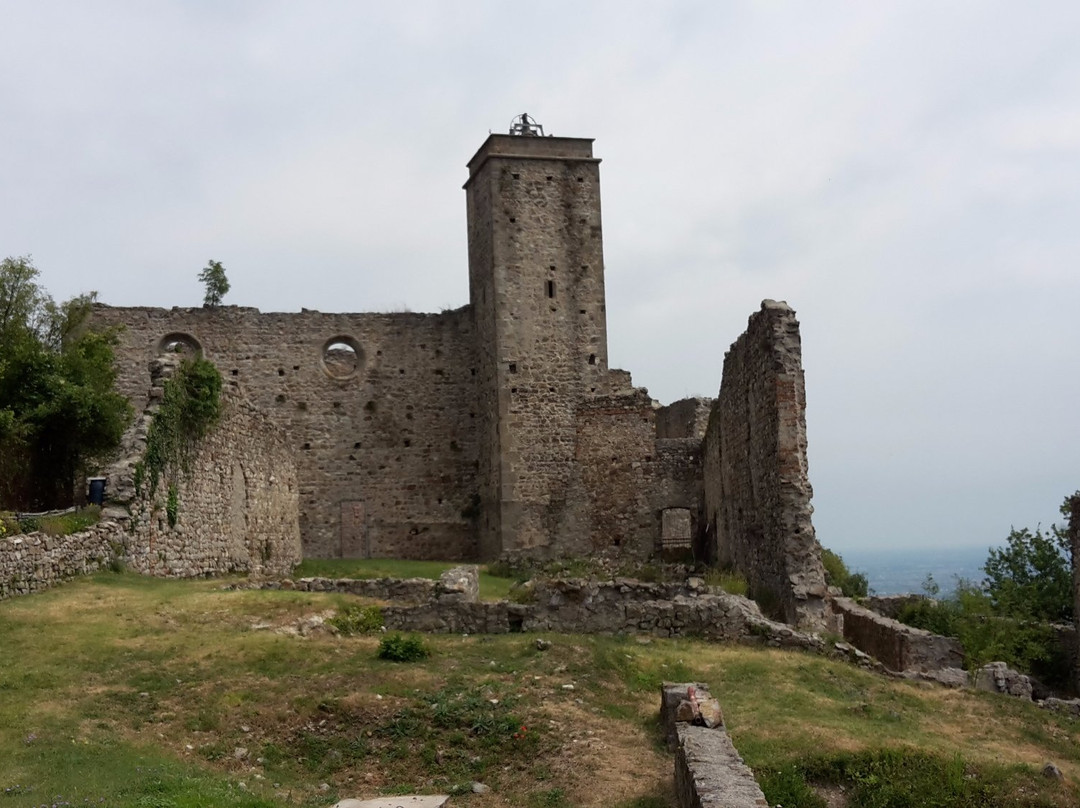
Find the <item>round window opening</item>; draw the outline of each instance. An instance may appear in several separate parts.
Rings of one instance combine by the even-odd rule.
[[[362,355],[357,343],[353,338],[346,336],[338,336],[330,339],[324,344],[321,357],[322,365],[327,374],[333,378],[340,379],[347,379],[355,375],[360,370]]]
[[[201,344],[192,336],[188,334],[177,332],[168,334],[160,340],[158,347],[159,354],[179,354],[186,357],[196,357],[202,354]]]

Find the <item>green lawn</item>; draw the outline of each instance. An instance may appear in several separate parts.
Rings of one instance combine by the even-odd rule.
[[[1063,806],[1080,804],[1080,724],[1014,699],[895,681],[813,655],[684,640],[546,635],[553,647],[541,652],[528,635],[424,637],[432,656],[404,665],[377,659],[380,634],[341,637],[322,631],[299,633],[296,626],[362,600],[345,595],[222,588],[221,580],[161,581],[128,574],[102,574],[42,594],[0,602],[0,808],[52,805],[170,806],[328,806],[338,799],[413,791],[455,793],[452,804],[476,806],[661,808],[672,805],[672,759],[659,742],[656,717],[661,680],[704,680],[720,699],[736,746],[785,808],[822,808],[805,782],[844,784],[848,794],[871,792],[848,806]],[[1044,779],[1038,769],[1052,759],[1066,775],[1065,783]],[[471,794],[473,780],[488,784],[491,793]]]

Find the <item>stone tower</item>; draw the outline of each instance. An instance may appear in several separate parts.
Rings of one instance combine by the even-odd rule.
[[[479,469],[477,513],[480,555],[487,560],[505,552],[540,555],[556,544],[562,552],[572,550],[576,536],[586,534],[588,517],[575,457],[577,440],[575,414],[581,401],[602,386],[608,365],[598,158],[592,155],[592,139],[531,136],[527,127],[524,135],[490,135],[468,164],[467,199],[470,294],[479,356],[477,365]]]

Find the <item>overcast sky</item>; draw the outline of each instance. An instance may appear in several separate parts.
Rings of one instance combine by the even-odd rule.
[[[985,546],[1002,542],[1012,525],[1049,524],[1080,477],[1080,2],[679,3],[307,2],[0,0],[0,254],[32,256],[54,298],[91,290],[115,305],[199,305],[203,294],[196,276],[210,257],[224,262],[233,287],[225,302],[275,311],[434,311],[467,303],[464,165],[489,132],[506,132],[514,115],[527,110],[553,134],[594,138],[601,164],[611,367],[625,368],[660,401],[717,393],[724,353],[764,298],[787,300],[802,321],[810,462],[818,537],[831,548]]]

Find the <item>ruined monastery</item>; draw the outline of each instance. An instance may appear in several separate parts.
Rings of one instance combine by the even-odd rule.
[[[215,443],[201,457],[181,496],[178,526],[150,516],[147,567],[167,562],[169,535],[186,550],[206,532],[233,533],[251,557],[273,558],[275,531],[296,534],[304,557],[385,557],[456,560],[613,554],[641,558],[678,550],[743,571],[755,593],[771,593],[792,623],[823,610],[824,579],[811,520],[800,340],[795,313],[784,303],[765,301],[727,353],[717,399],[689,399],[662,406],[632,384],[629,372],[608,368],[600,168],[591,139],[546,136],[524,115],[511,134],[490,134],[468,163],[466,194],[470,303],[444,313],[265,313],[246,307],[162,308],[96,306],[95,324],[121,327],[117,383],[139,412],[151,412],[157,393],[147,368],[171,351],[196,351],[215,363],[229,384],[230,407]],[[202,532],[198,514],[218,521]],[[126,486],[109,483],[117,497]]]

